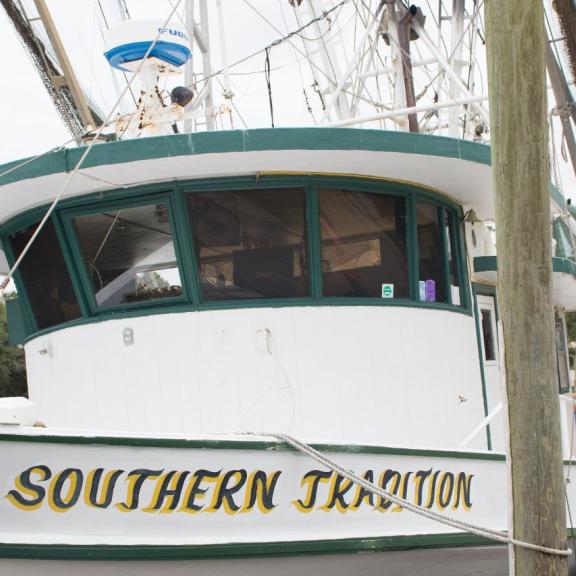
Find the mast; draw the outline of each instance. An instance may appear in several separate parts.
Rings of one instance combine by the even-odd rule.
[[[510,478],[512,534],[515,539],[563,550],[566,545],[566,525],[556,368],[551,256],[550,201],[549,192],[545,57],[546,51],[543,8],[540,0],[487,0],[485,5],[492,147],[493,180],[496,192],[496,212],[498,267],[498,292],[504,340],[509,441],[508,464]],[[512,574],[519,576],[567,574],[567,563],[564,557],[513,547],[511,551]]]
[[[53,20],[44,0],[34,0],[34,3],[48,35],[62,69],[62,76],[52,79],[57,87],[67,86],[71,93],[79,113],[83,126],[87,130],[95,129],[95,123],[91,112],[87,104],[75,74],[73,70]]]

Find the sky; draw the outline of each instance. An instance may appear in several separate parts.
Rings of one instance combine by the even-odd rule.
[[[268,90],[264,73],[265,55],[261,49],[309,21],[308,15],[299,8],[300,22],[296,22],[295,13],[287,0],[223,0],[223,27],[228,63],[232,65],[255,52],[260,52],[240,65],[231,66],[231,78],[235,109],[230,115],[222,105],[217,121],[218,128],[266,127],[271,125]],[[0,144],[0,164],[44,152],[69,140],[70,136],[60,119],[37,74],[4,12],[0,8],[0,49],[11,69],[0,77],[0,110],[3,137]],[[103,55],[105,46],[99,26],[101,6],[109,22],[113,23],[116,0],[46,0],[75,70],[84,89],[106,114],[110,110],[116,99],[111,70]],[[321,100],[312,87],[313,76],[302,56],[303,39],[294,36],[291,41],[274,46],[269,52],[275,125],[280,126],[310,125],[322,117]],[[329,29],[325,20],[320,23],[321,28],[309,27],[300,35],[308,39],[315,38],[320,31],[322,40],[337,38],[336,30],[343,30],[342,42],[332,41],[342,69],[347,65],[358,39],[353,1],[332,13],[332,25]],[[175,0],[126,0],[132,19],[151,18],[166,19]],[[216,0],[209,0],[213,69],[224,67]],[[560,169],[565,194],[572,195],[575,189],[573,171],[558,152]],[[369,97],[387,105],[391,103],[385,92],[391,87],[373,84]],[[218,105],[225,104],[221,75],[214,85],[215,100]],[[378,50],[382,55],[380,65],[390,65],[389,49],[382,44]],[[429,88],[426,97],[432,96],[434,86],[432,82],[424,86],[423,80],[416,87],[416,92]],[[317,0],[326,9],[337,5],[339,0]],[[433,13],[429,13],[426,28],[434,35]],[[184,82],[182,76],[167,81],[167,88]],[[559,152],[561,129],[556,120],[555,132]],[[479,80],[477,92],[485,92],[485,85]],[[374,108],[361,103],[369,113],[374,113]],[[200,56],[195,53],[195,66],[199,66]],[[481,76],[484,65],[480,61],[478,67]],[[31,0],[22,0],[25,6],[32,5]],[[118,75],[122,87],[125,80]],[[444,46],[450,42],[446,36]]]

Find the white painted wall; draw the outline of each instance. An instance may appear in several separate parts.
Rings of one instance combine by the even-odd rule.
[[[456,447],[483,418],[482,389],[474,321],[471,316],[448,311],[415,308],[367,307],[310,307],[264,308],[178,313],[105,321],[61,330],[32,340],[26,346],[30,398],[39,404],[40,420],[49,426],[109,430],[210,434],[249,430],[286,431],[308,440],[444,447]],[[125,346],[122,333],[127,327],[133,329],[134,345]],[[480,434],[474,447],[485,448],[485,436]]]

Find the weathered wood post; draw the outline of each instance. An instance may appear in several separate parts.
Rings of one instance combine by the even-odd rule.
[[[505,346],[505,364],[510,432],[509,461],[511,470],[513,534],[516,539],[559,549],[566,547],[566,525],[555,351],[551,256],[551,225],[549,189],[545,59],[545,33],[542,0],[486,0],[485,8],[487,37],[493,178],[496,192],[496,217],[498,264],[498,291]],[[567,562],[565,558],[515,547],[512,574],[519,576],[567,574]]]

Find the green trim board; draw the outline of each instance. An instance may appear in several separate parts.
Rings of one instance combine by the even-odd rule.
[[[191,300],[191,295],[183,272],[186,267],[182,261],[180,247],[174,224],[175,217],[170,194],[166,193],[155,195],[147,195],[143,197],[136,197],[120,202],[105,202],[83,208],[63,210],[59,211],[75,268],[78,272],[80,296],[88,302],[90,317],[101,311],[107,310],[111,311],[162,306],[168,306],[173,303],[183,303]],[[107,211],[111,211],[135,207],[152,206],[160,203],[165,204],[168,210],[171,234],[174,247],[176,261],[182,286],[182,291],[181,295],[158,299],[108,306],[98,305],[89,272],[81,252],[80,246],[73,221],[79,217],[97,214]]]
[[[175,545],[171,546],[137,545],[56,545],[0,544],[0,558],[9,559],[50,560],[78,560],[93,561],[114,560],[131,561],[217,559],[236,559],[244,557],[275,557],[356,553],[485,546],[505,546],[499,542],[469,533],[460,532],[456,533],[404,535],[369,538],[355,538],[307,541],[292,541],[257,543],[238,543],[189,546]],[[568,528],[568,538],[574,538],[574,531]]]
[[[354,538],[325,540],[291,541],[256,543],[240,543],[193,545],[189,546],[179,545],[72,545],[54,544],[39,545],[17,544],[0,544],[0,558],[48,560],[84,560],[88,561],[117,560],[147,561],[154,560],[187,560],[217,558],[270,557],[337,554],[443,548],[485,546],[489,545],[504,546],[500,543],[469,533],[449,533],[445,534],[426,534],[393,536],[370,538]]]
[[[162,158],[219,153],[292,150],[355,150],[393,152],[459,159],[490,166],[490,148],[486,145],[448,137],[378,130],[343,128],[321,128],[286,128],[221,131],[172,135],[102,143],[95,145],[83,164],[83,168]],[[0,186],[18,181],[71,171],[84,152],[84,147],[54,151],[44,155],[0,178]],[[13,169],[27,160],[18,160],[0,166],[0,173]]]
[[[108,436],[88,435],[23,434],[4,433],[0,429],[0,442],[20,442],[50,444],[109,446],[167,448],[182,449],[242,450],[284,451],[293,452],[297,450],[289,445],[277,441],[249,439],[236,439],[209,438],[198,439],[155,437]],[[333,444],[318,443],[310,445],[316,450],[329,453],[362,454],[411,456],[492,461],[505,461],[505,455],[499,453],[399,447],[356,444]]]
[[[423,309],[441,312],[449,312],[472,317],[472,310],[443,303],[434,303],[395,299],[387,303],[382,303],[376,299],[333,298],[323,297],[321,301],[310,298],[305,300],[297,298],[291,299],[263,300],[255,301],[228,301],[205,303],[199,305],[168,302],[164,305],[144,308],[139,307],[129,310],[104,309],[100,314],[84,318],[77,319],[40,330],[27,332],[25,339],[18,344],[24,344],[35,339],[64,329],[112,320],[168,314],[177,314],[191,312],[201,313],[206,311],[259,308],[279,308],[333,306],[360,307],[386,306]]]
[[[67,327],[112,318],[143,316],[151,314],[202,310],[319,305],[342,306],[400,306],[442,309],[472,315],[467,274],[462,251],[462,210],[457,204],[422,187],[379,179],[310,175],[292,175],[214,179],[176,183],[161,183],[125,190],[112,191],[104,199],[98,194],[63,201],[52,217],[82,313],[82,321],[75,320],[40,331],[31,323],[26,339]],[[279,189],[285,187],[302,187],[305,191],[311,289],[310,296],[302,298],[202,301],[201,285],[185,203],[185,195],[196,192],[253,189]],[[410,300],[370,298],[335,298],[321,296],[322,276],[318,197],[317,190],[319,186],[344,188],[349,190],[398,196],[406,199],[406,212],[409,223],[407,249],[409,265]],[[72,220],[79,216],[139,205],[153,204],[160,201],[167,203],[171,219],[175,248],[183,291],[178,297],[124,304],[108,307],[97,307],[92,286],[80,250]],[[418,280],[417,243],[414,211],[417,199],[429,202],[438,207],[439,213],[450,213],[460,225],[457,232],[460,236],[455,246],[462,289],[461,305],[439,302],[422,302],[418,300]],[[8,235],[39,220],[43,208],[37,208],[10,221],[1,227],[2,238],[9,247]],[[22,303],[26,313],[31,315],[31,309],[26,297],[26,291],[16,275],[16,280],[22,293]],[[10,265],[15,260],[11,251],[6,250]]]
[[[497,256],[481,256],[479,257],[475,257],[473,265],[474,269],[474,272],[497,272],[498,268],[497,263]],[[553,272],[569,274],[576,278],[576,262],[567,258],[553,257],[552,260]]]

